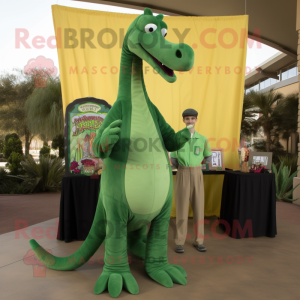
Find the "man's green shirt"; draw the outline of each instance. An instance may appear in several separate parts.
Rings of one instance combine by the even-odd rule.
[[[212,154],[209,143],[206,137],[202,135],[195,131],[191,140],[185,143],[185,144],[180,150],[173,152],[170,153],[171,158],[175,158],[178,159],[178,163],[183,166],[187,166],[192,167],[200,166],[203,159],[208,156],[212,155]]]

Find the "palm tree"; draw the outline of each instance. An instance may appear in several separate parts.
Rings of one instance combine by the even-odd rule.
[[[25,107],[27,112],[28,120],[28,126],[33,133],[37,135],[42,136],[44,140],[52,139],[59,134],[63,134],[64,124],[63,109],[62,100],[61,85],[59,77],[52,77],[48,76],[47,83],[47,87],[36,88],[29,98],[27,99]]]
[[[286,138],[288,142],[289,137],[293,134],[297,134],[298,124],[298,103],[299,99],[297,93],[291,93],[293,94],[289,94],[282,99],[278,104],[273,114],[274,120],[274,126],[276,127],[276,131],[283,134],[283,138]]]
[[[254,134],[254,130],[252,125],[255,120],[255,115],[251,110],[253,109],[253,105],[245,95],[244,97],[242,115],[241,126],[241,130],[240,139],[243,137],[250,136],[253,132]]]
[[[8,133],[13,132],[17,132],[21,138],[22,137],[25,136],[25,155],[29,154],[29,148],[33,135],[27,125],[27,116],[25,108],[25,102],[32,93],[35,87],[34,84],[34,78],[25,74],[22,70],[17,69],[15,74],[5,74],[0,77],[0,130]]]
[[[274,131],[275,121],[274,112],[279,111],[276,104],[280,102],[284,97],[280,92],[277,92],[272,89],[268,92],[264,93],[260,92],[252,91],[245,95],[246,101],[249,101],[251,107],[252,105],[251,113],[259,115],[258,119],[254,120],[252,124],[253,131],[257,132],[261,126],[266,137],[266,151],[270,153],[272,142],[272,136],[275,137],[279,136]]]

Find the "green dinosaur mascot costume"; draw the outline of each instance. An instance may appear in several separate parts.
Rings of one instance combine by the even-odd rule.
[[[166,150],[175,151],[181,148],[190,138],[190,131],[186,128],[176,133],[166,122],[157,108],[149,99],[143,79],[142,60],[146,61],[167,81],[171,83],[177,81],[173,70],[182,71],[190,70],[194,62],[194,52],[187,44],[174,44],[165,40],[167,25],[163,21],[163,15],[153,16],[152,11],[146,7],[143,14],[137,17],[129,27],[125,37],[122,49],[118,96],[97,134],[93,144],[93,152],[105,160],[101,177],[101,188],[97,208],[92,226],[86,239],[80,248],[73,255],[66,257],[56,257],[47,252],[34,240],[30,240],[30,244],[36,255],[47,267],[57,270],[74,270],[89,260],[105,240],[105,265],[93,291],[97,295],[108,289],[111,296],[118,297],[123,287],[134,295],[139,292],[138,284],[131,273],[127,258],[127,249],[144,260],[144,269],[152,279],[167,287],[172,287],[174,283],[186,285],[186,273],[181,266],[168,264],[167,253],[167,241],[173,190],[172,174]],[[146,231],[149,221],[151,226],[147,236]]]

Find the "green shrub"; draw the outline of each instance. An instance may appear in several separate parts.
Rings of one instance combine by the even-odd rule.
[[[22,185],[26,190],[28,192],[54,192],[60,190],[63,176],[65,172],[65,167],[62,159],[58,158],[52,159],[48,156],[43,156],[43,154],[40,158],[40,162],[37,164],[31,156],[27,156],[21,163],[26,173],[25,175],[19,175],[15,177],[22,179],[23,181]]]
[[[44,145],[40,150],[40,157],[43,156],[49,156],[50,154],[51,148],[48,146],[44,144]]]
[[[55,136],[52,141],[52,148],[56,150],[58,147],[59,151],[59,156],[60,158],[64,158],[65,157],[64,148],[64,137],[61,133],[60,135]]]
[[[8,159],[13,151],[20,154],[23,155],[22,147],[22,143],[20,139],[18,139],[15,137],[10,137],[7,141],[5,140],[3,151],[4,156]]]
[[[22,185],[22,180],[12,177],[9,175],[8,174],[4,168],[0,168],[0,194],[21,194],[25,192],[24,188]]]
[[[3,142],[9,142],[7,141],[11,138],[15,138],[13,139],[19,140],[20,139],[18,135],[15,133],[10,133],[12,134],[7,134],[5,137],[5,141]]]
[[[292,194],[296,187],[297,188],[299,184],[293,188],[292,187],[293,183],[293,179],[297,174],[297,170],[293,173],[290,175],[291,171],[290,167],[286,166],[285,167],[282,161],[279,166],[278,171],[275,164],[273,162],[272,167],[272,171],[275,175],[276,189],[276,200],[281,201],[294,201],[299,199],[292,199]]]
[[[289,167],[291,169],[291,173],[295,173],[293,172],[297,171],[297,165],[298,155],[296,154],[289,153],[283,156],[278,156],[280,163],[277,164],[277,169],[282,161],[283,165]]]
[[[9,194],[11,190],[13,185],[12,180],[13,182],[12,178],[7,177],[7,173],[4,168],[0,168],[0,194]]]
[[[21,162],[23,159],[23,155],[19,153],[13,152],[12,152],[8,159],[8,167],[10,171],[10,174],[14,175],[23,174],[24,174],[24,170],[22,166],[21,167]]]

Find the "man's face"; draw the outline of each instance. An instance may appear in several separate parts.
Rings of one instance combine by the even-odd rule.
[[[192,125],[193,125],[193,128],[196,122],[197,122],[197,118],[194,116],[187,116],[183,118],[183,122],[187,125],[185,126]]]

